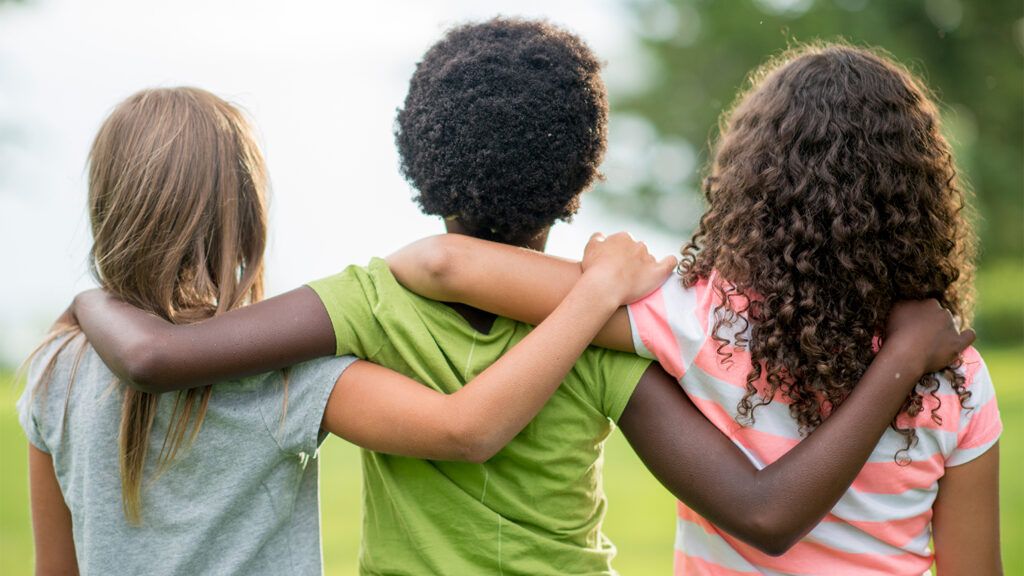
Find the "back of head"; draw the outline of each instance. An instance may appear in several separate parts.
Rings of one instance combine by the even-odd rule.
[[[959,187],[949,145],[939,131],[938,111],[921,82],[902,66],[876,52],[840,44],[804,46],[785,53],[753,74],[752,85],[724,120],[705,192],[709,206],[691,243],[685,247],[682,268],[690,284],[716,270],[729,281],[718,289],[755,298],[748,311],[754,326],[748,343],[753,359],[751,381],[766,372],[773,389],[782,388],[793,402],[792,411],[803,428],[813,428],[821,421],[821,400],[839,405],[872,360],[872,339],[882,333],[889,309],[896,300],[935,297],[962,322],[969,321],[973,236],[964,215],[965,195]],[[733,302],[728,299],[719,314],[721,325],[736,320]],[[739,412],[750,417],[754,407],[749,393]],[[920,394],[913,395],[905,408],[912,412],[920,407]]]
[[[88,203],[93,239],[90,267],[102,287],[127,302],[176,323],[196,321],[262,298],[263,251],[266,243],[266,178],[263,159],[246,120],[239,110],[209,92],[193,88],[141,90],[118,105],[102,125],[90,151]],[[130,522],[140,521],[143,478],[159,397],[124,387],[119,442],[123,509]],[[211,391],[210,387],[180,393],[158,458],[156,474],[173,460],[180,449],[195,439],[205,415]],[[85,345],[77,336],[61,341],[38,381],[39,386],[49,385],[58,358],[72,341]],[[77,326],[68,326],[52,334],[37,351],[60,336],[81,334]],[[69,375],[68,394],[84,348],[80,348]]]
[[[499,18],[454,28],[428,50],[411,79],[408,95],[397,116],[396,137],[403,173],[418,192],[416,199],[425,213],[456,219],[479,237],[512,243],[522,243],[558,220],[570,218],[578,208],[578,197],[599,177],[598,169],[606,147],[607,103],[598,60],[579,37],[543,21]]]
[[[143,90],[119,104],[103,124],[95,140],[89,158],[89,210],[94,242],[91,252],[90,265],[101,286],[134,305],[175,322],[195,321],[262,297],[262,272],[266,233],[266,180],[263,159],[241,111],[207,91],[191,88]]]

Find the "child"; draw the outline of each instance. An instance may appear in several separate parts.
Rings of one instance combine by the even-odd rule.
[[[685,246],[678,275],[653,294],[616,315],[597,340],[656,359],[675,376],[699,409],[762,467],[805,444],[801,436],[845,414],[857,389],[852,385],[874,359],[887,315],[896,300],[931,297],[950,310],[961,326],[970,318],[971,235],[948,144],[940,133],[936,108],[923,85],[899,64],[868,50],[842,45],[821,45],[794,49],[761,68],[724,123],[705,191],[709,206],[692,240]],[[676,573],[923,574],[934,561],[940,574],[994,574],[1000,571],[998,520],[998,437],[1002,427],[991,381],[978,352],[970,347],[956,366],[924,377],[904,400],[899,416],[874,449],[866,465],[826,519],[783,556],[773,559],[730,536],[726,527],[697,509],[679,504]],[[574,264],[455,236],[423,241],[390,258],[395,274],[404,285],[430,297],[461,302],[527,321],[539,321],[579,274]],[[776,488],[762,492],[768,501],[780,498]],[[895,343],[886,338],[883,352]]]
[[[425,458],[484,460],[524,427],[556,388],[595,333],[617,307],[653,289],[667,276],[674,261],[654,262],[643,247],[623,235],[595,239],[589,246],[586,280],[561,310],[562,318],[540,327],[470,384],[451,395],[440,394],[394,372],[349,358],[328,359],[297,366],[284,375],[271,373],[182,392],[173,400],[123,387],[87,345],[74,322],[64,324],[41,346],[31,370],[31,383],[19,403],[20,420],[29,439],[31,490],[37,573],[156,574],[321,574],[317,465],[309,465],[326,430],[373,449]],[[258,301],[262,294],[262,260],[266,237],[265,178],[262,156],[240,111],[211,94],[191,87],[142,91],[119,105],[102,126],[90,153],[89,210],[94,240],[90,261],[97,280],[108,291],[157,317],[183,325]]]
[[[610,574],[614,548],[600,530],[606,504],[601,487],[603,444],[616,420],[650,468],[675,493],[757,548],[779,553],[819,521],[856,474],[909,391],[908,379],[945,364],[955,355],[949,343],[961,341],[945,312],[911,303],[893,318],[893,334],[843,411],[775,466],[759,470],[696,411],[669,375],[632,355],[594,349],[586,351],[535,420],[500,452],[482,464],[423,461],[364,452],[364,530],[360,560],[362,573],[539,574]],[[551,224],[574,213],[581,193],[593,182],[605,145],[606,103],[596,58],[577,37],[542,22],[500,19],[454,28],[426,54],[413,77],[404,109],[399,113],[397,139],[405,173],[416,187],[423,211],[444,216],[448,230],[542,250]],[[412,295],[397,284],[383,261],[376,260],[367,269],[355,267],[282,296],[190,326],[175,326],[140,312],[100,291],[80,296],[75,307],[86,333],[114,370],[151,389],[174,389],[315,357],[332,348],[339,354],[351,352],[408,374],[436,390],[452,393],[531,331],[528,326],[466,307],[451,307]],[[779,491],[779,500],[761,502],[768,486]],[[908,344],[925,338],[920,349]]]

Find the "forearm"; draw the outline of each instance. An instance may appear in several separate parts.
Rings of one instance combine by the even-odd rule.
[[[461,303],[537,326],[553,311],[571,290],[581,275],[579,262],[563,259],[531,250],[454,234],[426,238],[413,243],[388,257],[388,263],[397,280],[410,290],[436,300]],[[606,347],[633,352],[633,347],[625,308],[616,312],[595,336],[594,343]]]
[[[89,291],[76,298],[75,314],[90,343],[113,372],[143,391],[156,393],[196,387],[285,367],[315,357],[333,355],[335,348],[334,331],[326,311],[316,294],[306,286],[277,297],[223,314],[197,324],[177,325],[139,310],[102,291]]]
[[[916,364],[917,355],[901,350],[897,344],[891,344],[878,354],[850,395],[813,433],[777,461],[757,473],[758,490],[748,500],[760,513],[756,516],[761,526],[787,535],[793,543],[810,531],[847,491],[906,399],[910,383],[917,382],[925,370]],[[766,503],[758,495],[774,494]]]
[[[643,246],[622,233],[608,238],[596,234],[588,244],[584,258],[585,272],[567,296],[541,324],[493,364],[449,397],[422,386],[402,375],[367,362],[357,362],[343,373],[331,394],[322,424],[323,428],[371,450],[423,458],[486,461],[521,431],[557,388],[596,333],[623,302],[629,302],[662,283],[676,263],[672,258],[656,261]]]
[[[610,315],[618,308],[618,302],[607,296],[607,291],[584,276],[570,292],[565,299],[538,327],[494,364],[457,392],[446,399],[446,417],[452,424],[454,437],[471,442],[471,459],[486,460],[498,451],[526,426],[551,396]]]
[[[76,296],[73,304],[74,316],[92,346],[112,372],[124,381],[148,385],[148,368],[154,365],[155,355],[162,349],[157,343],[164,340],[164,333],[177,327],[164,320],[139,310],[102,290],[91,290]]]
[[[629,402],[619,424],[634,449],[654,475],[679,499],[732,535],[770,554],[781,554],[820,521],[849,487],[904,399],[907,389],[906,378],[918,379],[906,357],[893,348],[879,355],[847,401],[812,434],[767,468],[759,471],[737,447],[698,412],[674,379],[658,367],[645,374]]]

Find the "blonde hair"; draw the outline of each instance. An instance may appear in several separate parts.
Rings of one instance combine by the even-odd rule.
[[[177,324],[192,323],[263,298],[263,262],[267,225],[266,197],[267,181],[263,158],[245,116],[235,107],[205,90],[183,87],[139,91],[118,105],[102,125],[89,153],[88,205],[93,241],[89,261],[91,271],[102,288],[134,306]],[[119,442],[123,510],[130,523],[140,522],[142,480],[159,397],[124,387]],[[196,440],[211,396],[211,387],[179,391],[157,462],[157,474],[173,461],[179,450]],[[51,332],[33,355],[58,338],[68,336],[58,347],[38,381],[44,386],[52,377],[55,361],[71,341],[81,341],[68,382],[68,395],[86,344],[78,326],[68,325]]]

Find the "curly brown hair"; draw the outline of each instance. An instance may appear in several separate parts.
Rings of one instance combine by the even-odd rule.
[[[703,187],[708,206],[691,240],[683,247],[680,271],[688,287],[717,270],[720,280],[713,286],[722,304],[716,308],[712,333],[724,362],[729,362],[728,345],[749,349],[752,364],[738,412],[740,422],[753,423],[755,410],[780,395],[790,401],[790,411],[804,435],[819,425],[829,412],[845,400],[870,363],[891,306],[898,300],[936,298],[965,327],[971,318],[974,239],[949,145],[940,132],[938,111],[925,85],[903,66],[875,51],[843,44],[803,45],[779,55],[754,72],[749,89],[723,118],[712,165]],[[911,417],[921,413],[924,393],[938,399],[939,380],[932,373],[923,377],[900,411]],[[943,371],[964,404],[969,396],[963,375],[952,366]],[[899,417],[891,425],[906,437],[908,450],[917,439],[913,427],[898,424]],[[940,422],[937,405],[930,417]]]

